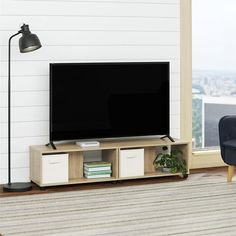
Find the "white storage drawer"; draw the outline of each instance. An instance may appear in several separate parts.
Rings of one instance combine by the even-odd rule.
[[[119,177],[126,177],[139,176],[143,176],[144,174],[144,149],[127,149],[125,150],[120,150],[119,161]]]
[[[42,158],[42,182],[43,184],[54,183],[68,182],[68,154],[55,154],[51,155],[43,155]]]

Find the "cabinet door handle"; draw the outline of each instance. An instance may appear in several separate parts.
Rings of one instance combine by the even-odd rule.
[[[61,162],[49,162],[49,164],[59,164]]]
[[[133,158],[138,158],[135,156],[127,156],[126,158],[130,159]]]

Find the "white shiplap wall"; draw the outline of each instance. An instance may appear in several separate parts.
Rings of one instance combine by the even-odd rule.
[[[0,0],[0,134],[0,183],[7,182],[7,45],[9,36],[18,31],[22,23],[29,23],[32,32],[38,34],[43,46],[40,50],[26,54],[20,54],[17,46],[18,38],[12,39],[12,153],[13,181],[27,181],[29,177],[29,161],[28,146],[36,144],[43,144],[48,141],[49,125],[49,115],[48,66],[49,62],[110,61],[130,61],[134,60],[171,61],[171,135],[179,138],[180,128],[180,14],[179,10],[180,0],[43,0],[39,1],[33,0]]]

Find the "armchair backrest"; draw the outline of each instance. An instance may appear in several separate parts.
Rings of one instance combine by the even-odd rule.
[[[228,115],[230,116],[225,116],[220,119],[218,129],[219,127],[219,137],[221,153],[222,158],[225,159],[225,149],[223,145],[224,142],[229,140],[236,139],[236,115]]]

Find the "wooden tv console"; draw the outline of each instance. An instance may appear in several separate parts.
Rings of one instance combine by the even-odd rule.
[[[53,148],[42,145],[40,146],[30,146],[30,175],[31,181],[42,187],[61,185],[78,184],[92,183],[96,182],[115,181],[129,179],[138,179],[158,177],[178,175],[182,173],[164,173],[160,171],[159,172],[154,169],[153,162],[160,149],[163,146],[167,146],[171,148],[171,150],[177,149],[182,151],[184,159],[186,160],[188,173],[189,173],[189,164],[188,160],[190,155],[189,141],[177,140],[174,143],[168,140],[156,139],[137,139],[135,140],[109,141],[105,141],[101,143],[100,147],[92,148],[82,148],[74,144],[66,144],[56,145],[58,149],[54,150]],[[43,175],[45,171],[42,164],[44,156],[51,157],[48,155],[60,154],[64,154],[68,154],[68,181],[64,182],[46,183],[43,182]],[[122,177],[119,176],[119,160],[120,150],[131,149],[137,149],[142,147],[144,150],[144,175],[140,176]],[[91,152],[93,151],[101,151],[102,161],[107,161],[112,163],[112,176],[109,178],[88,179],[83,176],[83,165],[85,152]]]

